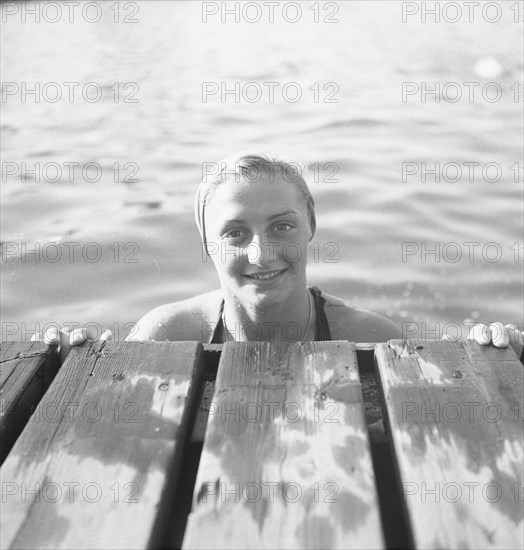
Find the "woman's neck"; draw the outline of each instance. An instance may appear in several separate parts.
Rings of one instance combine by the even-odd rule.
[[[262,304],[258,305],[246,304],[239,300],[234,296],[225,296],[225,301],[223,313],[225,339],[240,341],[275,341],[298,342],[315,339],[315,321],[316,313],[311,293],[305,286],[285,300],[269,306]]]

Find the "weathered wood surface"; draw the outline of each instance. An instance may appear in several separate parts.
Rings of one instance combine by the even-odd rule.
[[[1,342],[0,347],[0,463],[2,463],[36,407],[39,401],[49,386],[59,368],[59,357],[44,344],[37,342],[24,343],[8,342]]]
[[[194,495],[194,502],[184,539],[183,548],[379,548],[384,547],[372,464],[370,454],[354,345],[343,341],[299,344],[239,343],[229,342],[224,345]]]
[[[181,446],[187,431],[188,413],[192,407],[202,369],[202,345],[195,342],[177,343],[162,342],[146,343],[122,343],[100,349],[99,344],[87,344],[72,351],[34,414],[1,469],[3,495],[1,526],[2,548],[146,548],[148,544],[160,546],[177,476],[181,457]]]
[[[364,400],[366,421],[368,425],[368,432],[372,440],[383,440],[382,409],[378,391],[374,366],[374,350],[375,344],[360,343],[355,345],[360,379]],[[191,438],[191,442],[203,442],[207,425],[209,410],[209,406],[212,401],[215,389],[216,369],[209,368],[208,363],[212,362],[210,354],[220,354],[223,344],[206,344],[204,348],[206,359],[206,370],[210,376],[205,383],[202,399]]]
[[[416,548],[453,549],[522,548],[524,528],[523,497],[524,466],[523,397],[523,366],[512,349],[497,349],[491,346],[480,346],[476,342],[396,341],[377,345],[376,356],[384,393],[391,434]]]

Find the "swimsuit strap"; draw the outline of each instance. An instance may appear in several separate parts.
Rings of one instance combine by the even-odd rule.
[[[321,291],[316,287],[310,287],[310,290],[313,296],[316,314],[316,320],[315,341],[331,341],[332,339],[328,321],[325,313],[324,306],[326,302],[325,298],[321,296]]]
[[[225,332],[223,324],[223,311],[225,303],[222,299],[218,315],[218,320],[216,324],[210,339],[208,343],[211,344],[223,344],[226,340],[225,336]]]
[[[317,287],[310,287],[309,290],[312,294],[316,315],[315,338],[316,341],[330,341],[332,340],[328,321],[325,313],[324,306],[326,301],[324,297],[322,297],[321,292]],[[209,342],[211,344],[221,344],[226,341],[222,315],[224,307],[224,300],[222,300],[220,307],[217,321]]]

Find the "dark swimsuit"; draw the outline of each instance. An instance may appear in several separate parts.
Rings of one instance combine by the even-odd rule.
[[[310,287],[309,290],[312,294],[314,306],[316,314],[315,341],[331,341],[331,335],[326,315],[324,309],[325,299],[322,297],[321,292],[317,287]],[[222,301],[219,312],[219,318],[209,342],[211,344],[223,344],[226,340],[222,317],[224,305],[224,299]]]

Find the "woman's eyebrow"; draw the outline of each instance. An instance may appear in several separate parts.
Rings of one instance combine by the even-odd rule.
[[[294,210],[289,210],[284,212],[272,215],[269,219],[273,219],[276,218],[290,214],[298,214],[298,212]],[[230,219],[224,220],[223,226],[231,223],[245,223],[245,220],[241,219],[235,219],[237,218],[233,219]]]
[[[270,219],[272,219],[290,214],[296,214],[298,213],[294,210],[289,210],[284,212],[270,216]]]

